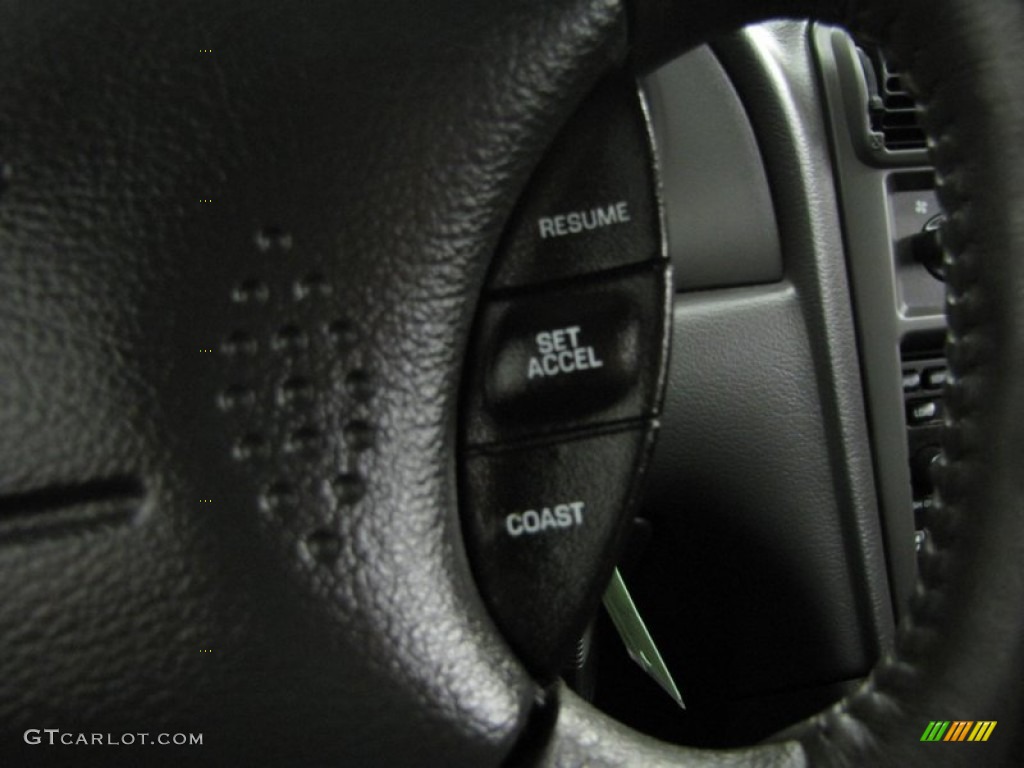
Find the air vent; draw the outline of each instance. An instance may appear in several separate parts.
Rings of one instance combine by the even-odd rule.
[[[870,129],[887,151],[921,150],[926,148],[926,138],[920,123],[918,106],[906,87],[903,75],[891,69],[878,49],[868,52],[858,48],[868,90],[868,113]]]

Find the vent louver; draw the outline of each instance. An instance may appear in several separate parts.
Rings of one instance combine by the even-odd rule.
[[[891,151],[921,150],[926,148],[926,138],[920,123],[919,109],[913,97],[907,89],[902,74],[891,69],[881,54],[877,49],[867,53],[858,48],[868,90],[868,114],[871,131],[879,137],[885,149]]]

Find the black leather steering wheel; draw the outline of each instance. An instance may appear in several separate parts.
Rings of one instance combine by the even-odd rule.
[[[1024,661],[1024,405],[1024,15],[1019,0],[697,1],[544,0],[357,3],[183,0],[167,3],[6,1],[0,7],[0,325],[0,719],[6,763],[318,765],[913,765],[1005,764],[1022,717]],[[563,689],[538,687],[502,640],[475,589],[459,534],[454,458],[460,368],[487,264],[520,190],[560,125],[606,70],[628,60],[641,70],[715,33],[778,14],[838,22],[884,45],[908,67],[923,105],[946,223],[950,379],[939,510],[914,601],[893,654],[879,663],[860,692],[767,745],[735,752],[702,752],[663,745],[612,722]],[[83,732],[202,731],[203,747],[147,751],[25,745],[26,728]],[[933,719],[998,720],[1005,737],[968,749],[925,750],[918,738]],[[310,364],[300,377],[287,362],[297,349]]]

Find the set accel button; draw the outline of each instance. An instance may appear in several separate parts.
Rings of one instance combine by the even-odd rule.
[[[565,374],[594,369],[603,367],[603,362],[597,358],[594,347],[582,345],[579,340],[580,326],[571,327],[538,333],[536,337],[538,355],[530,358],[527,375],[528,379]]]
[[[475,377],[469,392],[468,443],[481,444],[609,422],[645,418],[653,408],[662,349],[660,343],[666,277],[660,263],[625,277],[617,276],[575,287],[493,299],[484,311],[472,363]]]

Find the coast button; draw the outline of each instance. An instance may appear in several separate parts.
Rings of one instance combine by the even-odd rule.
[[[553,676],[564,662],[594,611],[616,561],[624,529],[630,520],[640,472],[649,453],[652,431],[648,426],[626,431],[565,441],[550,445],[467,457],[463,463],[463,528],[476,579],[498,625],[536,675],[546,678]]]
[[[657,258],[662,252],[650,140],[635,78],[625,73],[611,75],[590,96],[562,130],[532,178],[508,226],[498,252],[490,288],[504,288],[527,285],[594,272]]]

